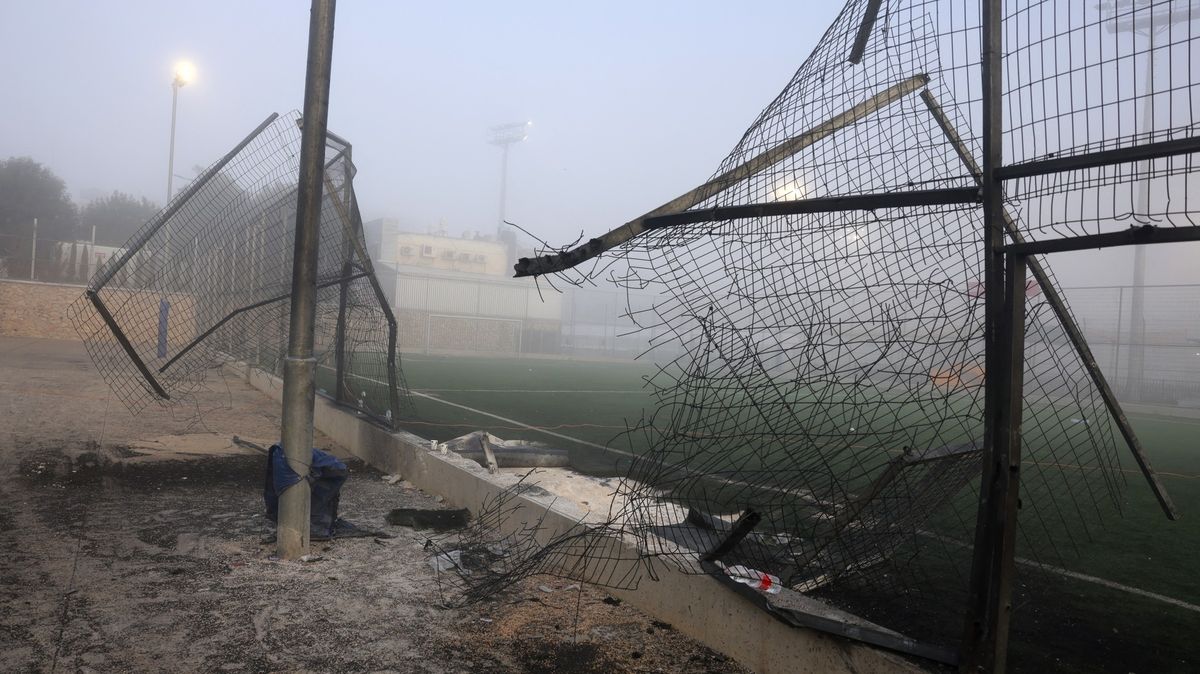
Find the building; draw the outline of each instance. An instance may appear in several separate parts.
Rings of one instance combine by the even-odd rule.
[[[396,219],[378,219],[363,224],[368,250],[374,261],[400,267],[492,276],[509,276],[511,271],[510,246],[498,241],[494,237],[471,233],[458,237],[447,236],[444,232],[424,233],[405,231]]]

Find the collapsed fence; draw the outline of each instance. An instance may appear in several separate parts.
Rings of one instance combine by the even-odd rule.
[[[996,0],[852,0],[779,96],[764,110],[707,183],[581,246],[519,262],[519,275],[551,275],[559,283],[606,283],[649,291],[661,299],[629,312],[671,356],[650,381],[659,409],[628,432],[643,436],[649,451],[629,454],[611,520],[548,537],[529,520],[514,538],[496,534],[512,512],[509,499],[497,499],[464,537],[482,556],[478,567],[450,560],[468,599],[477,599],[527,574],[552,571],[622,588],[635,584],[624,550],[604,543],[616,535],[638,540],[637,559],[659,558],[726,577],[769,578],[793,591],[819,596],[895,631],[872,633],[898,650],[1002,670],[1016,548],[1039,564],[1065,561],[1123,505],[1122,455],[1133,457],[1164,512],[1176,514],[1041,254],[1089,247],[1196,239],[1194,105],[1200,86],[1185,67],[1155,79],[1154,59],[1187,60],[1199,36],[1167,3],[1092,5],[1032,1],[1007,10]],[[271,120],[174,200],[101,270],[71,314],[98,366],[130,409],[186,397],[213,367],[234,357],[269,366],[282,358],[294,193],[296,119]],[[318,337],[327,391],[386,422],[400,415],[395,325],[363,251],[347,145],[332,138],[321,230]],[[1053,585],[1020,589],[1023,604],[1053,600]]]
[[[636,429],[651,450],[629,460],[612,519],[597,527],[639,539],[641,556],[672,559],[682,567],[757,578],[764,573],[794,591],[817,595],[934,648],[892,638],[890,647],[976,668],[1004,669],[1015,549],[1042,564],[1067,561],[1123,504],[1122,454],[1134,458],[1166,515],[1176,515],[1047,265],[1034,254],[1106,245],[1196,239],[1194,104],[1200,88],[1186,67],[1156,79],[1154,59],[1186,63],[1197,40],[1190,9],[1174,10],[1166,3],[1029,3],[851,0],[782,93],[765,109],[707,183],[587,243],[517,262],[517,276],[546,276],[551,284],[611,284],[656,292],[661,300],[629,312],[658,342],[683,351],[649,380],[659,408]],[[463,574],[469,598],[526,568],[554,567],[582,580],[629,579],[603,573],[628,561],[588,548],[585,574],[571,556],[581,533],[573,531],[497,560],[490,571]],[[1019,603],[1054,601],[1053,582],[1017,590]],[[1130,222],[1153,225],[1122,233]]]
[[[95,273],[84,295],[70,307],[69,315],[102,376],[133,413],[151,404],[175,406],[190,400],[221,364],[240,360],[279,374],[286,353],[293,242],[295,236],[300,129],[299,115],[271,115],[235,148],[196,178]],[[366,254],[360,214],[353,187],[352,147],[329,133],[321,204],[315,353],[318,390],[391,427],[406,404],[396,348],[397,325]]]

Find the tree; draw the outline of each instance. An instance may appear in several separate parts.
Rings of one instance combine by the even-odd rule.
[[[38,222],[37,240],[66,240],[75,238],[77,223],[76,207],[69,197],[64,181],[47,168],[29,157],[14,157],[0,161],[0,266],[5,266],[9,275],[24,275],[29,268],[29,247],[32,239],[34,217]],[[38,250],[39,263],[51,257],[53,247],[46,245]]]
[[[161,208],[155,203],[143,197],[139,200],[125,193],[114,191],[110,196],[90,201],[80,212],[81,235],[85,238],[90,238],[92,228],[95,227],[96,243],[100,245],[121,246]]]

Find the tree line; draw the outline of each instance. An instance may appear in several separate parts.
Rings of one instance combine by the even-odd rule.
[[[29,239],[32,235],[33,219],[37,218],[39,239],[63,241],[90,241],[94,226],[97,245],[120,246],[160,209],[160,205],[145,198],[139,198],[117,191],[103,198],[95,199],[80,207],[73,202],[62,179],[47,167],[28,157],[12,157],[0,161],[0,239]]]
[[[23,272],[28,265],[35,217],[37,221],[37,239],[47,243],[38,253],[39,262],[52,256],[50,242],[91,241],[94,234],[96,245],[120,247],[161,208],[157,203],[117,191],[105,197],[92,200],[81,207],[73,202],[62,179],[47,167],[29,157],[11,157],[0,161],[0,264],[9,272]]]

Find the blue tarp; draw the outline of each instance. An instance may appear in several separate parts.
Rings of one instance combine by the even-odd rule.
[[[347,477],[347,468],[344,463],[329,453],[313,448],[308,479],[311,491],[310,539],[321,540],[331,538],[338,518],[337,514],[341,488]],[[279,495],[289,487],[298,483],[301,477],[290,468],[280,445],[276,444],[269,449],[265,484],[263,493],[268,517],[272,522],[276,522]]]

